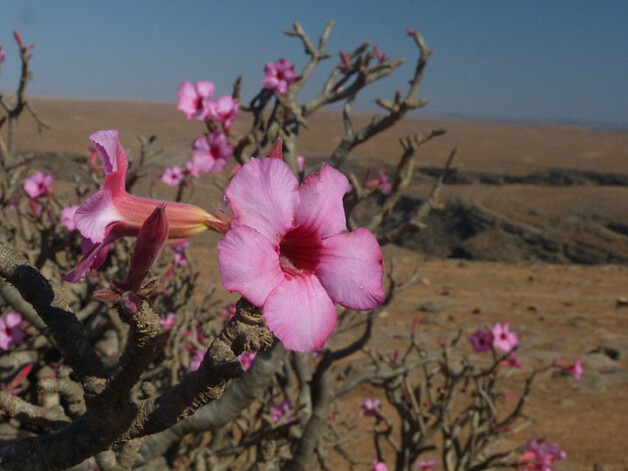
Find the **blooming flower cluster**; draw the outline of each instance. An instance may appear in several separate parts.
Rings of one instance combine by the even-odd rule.
[[[540,443],[534,439],[530,439],[524,447],[524,453],[518,458],[518,471],[554,471],[553,464],[557,461],[566,459],[566,453],[560,449],[559,445],[544,442]]]
[[[10,311],[0,318],[0,349],[5,351],[10,349],[13,346],[17,346],[23,341],[25,334],[21,327],[22,317],[18,314]]]
[[[349,181],[343,174],[327,165],[320,172],[307,176],[300,187],[297,178],[283,160],[271,158],[253,158],[241,168],[231,181],[226,191],[226,197],[233,211],[232,227],[218,244],[218,264],[223,285],[230,291],[237,291],[255,305],[264,309],[264,318],[268,327],[289,349],[306,352],[321,348],[336,326],[336,302],[349,309],[361,310],[374,309],[385,300],[382,285],[383,270],[381,249],[372,233],[362,227],[350,233],[341,233],[347,229],[342,199]]]
[[[295,71],[295,66],[290,64],[290,62],[286,59],[281,58],[274,62],[267,62],[264,69],[264,75],[263,84],[266,89],[274,91],[280,94],[286,94],[290,85],[301,78],[297,77]]]
[[[493,347],[505,352],[511,352],[518,344],[518,337],[516,333],[510,331],[510,322],[494,324],[490,330],[486,329],[479,329],[470,336],[469,339],[475,352],[478,353],[485,353],[490,351]]]

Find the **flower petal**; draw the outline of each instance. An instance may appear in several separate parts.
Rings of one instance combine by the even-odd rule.
[[[314,233],[323,238],[338,234],[346,229],[346,220],[343,203],[343,197],[347,188],[348,180],[342,173],[324,164],[322,170],[318,173],[312,174],[305,178],[299,190],[300,202],[295,215],[295,220],[299,227]]]
[[[107,228],[112,222],[119,221],[121,217],[113,202],[112,192],[102,188],[87,199],[76,211],[74,219],[77,228],[83,237],[90,239],[96,243],[102,242],[105,237]]]
[[[299,199],[297,179],[286,163],[277,159],[264,158],[260,159],[253,158],[244,165],[233,178],[226,191],[226,196],[230,203],[234,214],[232,225],[245,225],[253,228],[265,236],[271,241],[278,241],[292,226],[295,212]]]
[[[363,310],[374,309],[384,301],[385,294],[382,288],[383,268],[383,262],[381,250],[374,235],[366,229],[359,228],[350,233],[336,235],[322,240],[321,253],[318,266],[315,272],[331,298],[336,302],[349,309]]]
[[[310,275],[286,278],[270,293],[264,305],[264,312],[263,316],[269,329],[280,339],[286,348],[301,352],[308,352],[322,348],[336,326],[337,315],[335,306],[316,276]]]
[[[269,293],[284,279],[284,275],[279,266],[279,257],[275,246],[266,239],[262,234],[247,226],[239,226],[231,229],[218,244],[218,264],[223,285],[230,291],[237,291],[256,306],[263,306]]]

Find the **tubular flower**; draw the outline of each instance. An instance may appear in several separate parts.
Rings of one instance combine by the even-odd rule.
[[[255,305],[264,309],[264,318],[268,327],[289,349],[306,352],[322,348],[336,326],[336,302],[349,309],[362,310],[374,309],[382,303],[385,296],[382,287],[383,267],[381,250],[373,234],[362,228],[347,234],[343,200],[348,181],[343,174],[325,164],[319,173],[309,175],[300,187],[297,179],[285,162],[273,158],[252,159],[237,172],[225,192],[233,211],[232,227],[218,245],[218,261],[222,282],[228,290],[238,292]]]
[[[228,224],[224,221],[193,205],[167,202],[138,197],[127,193],[125,189],[125,183],[128,161],[126,154],[118,140],[118,130],[96,132],[90,138],[96,147],[105,172],[105,178],[99,190],[88,198],[77,210],[74,218],[77,228],[83,237],[90,240],[92,244],[74,270],[63,278],[67,281],[75,282],[81,279],[90,269],[99,267],[104,262],[109,246],[118,238],[128,236],[137,237],[141,226],[159,204],[166,203],[165,211],[169,225],[168,239],[184,239],[209,229],[221,232],[226,231]]]

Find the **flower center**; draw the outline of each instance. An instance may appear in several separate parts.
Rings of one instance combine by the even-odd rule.
[[[279,253],[280,267],[284,272],[295,276],[304,273],[311,274],[317,267],[320,259],[322,246],[320,237],[315,234],[305,233],[297,227],[287,232],[281,241],[279,247]]]
[[[195,109],[198,110],[202,110],[203,108],[203,98],[199,96],[199,97],[196,98],[195,103]]]

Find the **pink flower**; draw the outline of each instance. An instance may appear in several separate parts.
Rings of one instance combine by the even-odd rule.
[[[67,230],[71,232],[77,229],[74,219],[75,214],[79,206],[77,204],[73,206],[69,206],[62,209],[61,216],[61,223]]]
[[[223,320],[227,321],[231,319],[235,314],[236,312],[236,308],[235,304],[231,303],[227,303],[218,313],[218,314]]]
[[[37,171],[24,181],[23,187],[28,196],[33,199],[49,195],[53,193],[51,186],[54,184],[55,179],[51,174],[40,172],[42,171]]]
[[[189,247],[189,241],[185,240],[171,247],[174,253],[174,264],[181,266],[187,266],[189,262],[187,258],[186,251]]]
[[[500,366],[511,367],[512,367],[520,369],[523,367],[519,361],[515,351],[511,351],[509,354],[507,359],[500,362]]]
[[[555,360],[554,365],[564,370],[573,374],[574,378],[578,381],[580,381],[582,377],[584,371],[582,365],[582,359],[580,358],[576,360],[573,364],[565,364],[565,359],[566,358],[562,357]]]
[[[5,61],[6,55],[4,50],[1,45],[0,48],[0,64],[1,64]]]
[[[270,62],[266,63],[264,71],[265,76],[263,82],[264,87],[269,90],[276,90],[278,94],[283,94],[287,92],[290,85],[299,79],[295,74],[294,65],[291,66],[289,61],[286,59],[280,59],[275,62]]]
[[[128,159],[118,140],[118,131],[100,131],[89,137],[96,147],[105,171],[105,179],[100,189],[86,200],[76,211],[74,220],[80,233],[93,244],[78,264],[75,270],[64,277],[66,281],[75,282],[83,278],[90,269],[99,267],[105,260],[109,246],[118,238],[128,236],[136,237],[143,223],[162,201],[147,199],[128,194],[125,188],[126,172],[128,168]],[[228,224],[222,220],[193,205],[167,202],[165,210],[169,225],[168,239],[183,239],[197,234],[207,229],[225,231]]]
[[[223,284],[229,291],[237,291],[255,305],[264,309],[264,318],[271,331],[290,349],[302,352],[308,352],[322,347],[336,326],[336,310],[334,303],[356,310],[374,309],[382,303],[385,296],[382,286],[383,266],[381,250],[373,234],[362,228],[346,234],[346,222],[343,205],[343,197],[347,184],[347,177],[325,164],[319,173],[309,175],[300,187],[295,176],[286,163],[279,159],[265,158],[259,159],[253,158],[241,168],[231,181],[225,193],[234,213],[230,230],[218,244],[219,270]]]
[[[207,103],[208,116],[213,120],[222,124],[225,129],[229,129],[238,116],[238,111],[240,103],[231,96],[227,95],[219,98],[217,101],[211,101]]]
[[[298,169],[300,173],[303,173],[305,169],[306,158],[304,156],[300,155],[298,156],[297,157],[297,161]]]
[[[0,318],[0,349],[9,351],[10,347],[19,345],[23,340],[25,335],[20,326],[22,319],[20,315],[14,312],[10,312],[1,317]]]
[[[517,459],[519,466],[518,471],[553,471],[553,464],[557,461],[566,459],[566,453],[560,449],[559,445],[544,442],[540,443],[534,439],[530,439],[524,447],[524,453]]]
[[[373,466],[371,469],[371,471],[388,471],[388,469],[387,465],[382,461],[377,460],[379,459],[374,459]]]
[[[183,170],[178,166],[173,166],[171,167],[167,167],[161,175],[160,173],[160,178],[162,182],[170,186],[176,186],[180,185],[183,181],[185,176]]]
[[[471,335],[470,334],[469,341],[471,342],[473,349],[476,353],[483,353],[490,352],[492,348],[493,342],[493,336],[491,332],[485,329],[479,329]]]
[[[368,170],[365,177],[364,186],[369,189],[381,188],[381,193],[385,195],[389,194],[392,189],[392,185],[389,181],[384,171],[380,171],[377,178],[371,180],[371,170]]]
[[[195,84],[189,81],[183,81],[177,89],[178,99],[178,103],[177,108],[185,114],[188,119],[193,119],[202,121],[206,118],[208,110],[208,101],[212,98],[214,91],[214,83],[206,81],[200,81]]]
[[[362,409],[365,416],[375,416],[377,411],[377,410],[381,408],[381,402],[379,399],[365,398],[362,404]]]
[[[220,130],[215,130],[210,134],[196,139],[193,144],[193,163],[195,167],[199,172],[214,173],[222,171],[226,164],[233,154],[234,145],[227,141],[226,137]]]
[[[279,422],[284,416],[288,412],[293,408],[291,401],[287,398],[280,403],[275,405],[275,404],[271,405],[270,408],[271,417],[274,423]]]
[[[169,312],[165,318],[160,319],[160,325],[167,331],[171,330],[176,324],[176,314],[173,312]]]
[[[256,356],[256,353],[244,353],[240,355],[239,354],[238,358],[242,364],[244,371],[248,370],[252,364]]]
[[[204,357],[206,351],[196,349],[194,352],[192,360],[190,364],[190,370],[193,371],[197,371],[200,366]]]
[[[438,464],[439,463],[435,460],[430,460],[426,461],[416,461],[413,466],[419,468],[421,468],[421,471],[430,471],[430,469]]]
[[[186,168],[187,172],[195,178],[198,178],[200,174],[199,171],[193,161],[189,161],[187,162],[186,163]]]
[[[493,346],[505,352],[509,352],[518,345],[518,338],[516,333],[510,331],[510,322],[501,323],[495,323],[491,330],[493,337]]]

